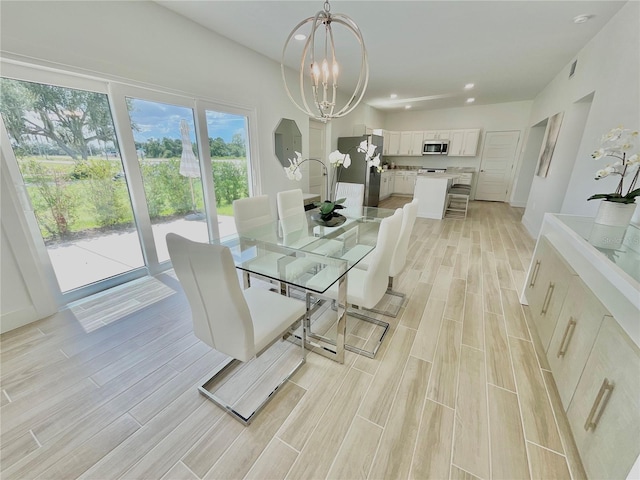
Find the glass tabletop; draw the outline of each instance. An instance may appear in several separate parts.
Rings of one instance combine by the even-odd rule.
[[[312,210],[299,215],[292,215],[283,220],[275,221],[250,229],[242,233],[222,238],[215,242],[229,246],[237,268],[250,273],[256,274],[308,290],[323,293],[375,248],[381,219],[393,215],[394,210],[369,207],[359,207],[338,210],[346,219],[343,224],[335,227],[329,227],[317,224],[311,216],[318,210]]]
[[[640,282],[640,227],[633,224],[621,227],[608,226],[594,223],[594,218],[568,215],[555,215],[558,219],[585,240],[613,263],[637,281]]]

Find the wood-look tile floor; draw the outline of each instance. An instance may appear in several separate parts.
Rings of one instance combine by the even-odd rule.
[[[537,354],[537,339],[518,300],[535,243],[520,224],[522,211],[501,203],[471,202],[467,219],[417,220],[412,236],[407,267],[393,287],[408,296],[375,360],[347,352],[344,366],[310,352],[307,362],[248,427],[244,427],[198,393],[196,387],[224,357],[197,340],[191,332],[190,312],[175,276],[171,272],[123,286],[76,304],[59,314],[1,335],[1,478],[6,479],[46,478],[263,479],[473,479],[584,478],[563,418],[553,407],[559,405],[546,360]],[[399,207],[409,199],[394,196],[381,206]]]

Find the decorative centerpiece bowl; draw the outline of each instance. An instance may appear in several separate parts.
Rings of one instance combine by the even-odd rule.
[[[333,227],[341,225],[346,221],[346,217],[336,212],[336,210],[345,208],[341,205],[347,198],[343,198],[333,202],[325,200],[324,202],[315,202],[314,205],[318,208],[318,212],[311,215],[312,220],[319,225]]]

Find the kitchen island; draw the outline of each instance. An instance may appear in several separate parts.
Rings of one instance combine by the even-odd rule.
[[[419,200],[417,216],[421,218],[442,219],[446,208],[448,191],[453,182],[460,177],[456,174],[438,173],[418,174],[413,197]]]

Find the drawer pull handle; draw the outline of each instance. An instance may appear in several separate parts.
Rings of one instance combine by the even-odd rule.
[[[535,284],[539,270],[541,261],[539,260],[537,260],[535,264],[533,272],[531,278],[531,283],[530,281],[529,287],[533,287]]]
[[[596,398],[588,417],[584,426],[585,430],[588,431],[591,429],[595,430],[600,419],[609,401],[615,384],[609,382],[607,378],[605,378]]]
[[[565,355],[570,342],[574,332],[577,324],[576,320],[571,316],[570,319],[565,330],[560,346],[558,351],[557,356],[559,358]]]
[[[543,306],[541,312],[542,315],[546,314],[550,304],[553,293],[555,286],[555,285],[552,281],[549,285],[546,296],[545,297],[545,301],[543,302]]]

